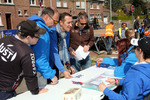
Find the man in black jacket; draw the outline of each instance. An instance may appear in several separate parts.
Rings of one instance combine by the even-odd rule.
[[[13,36],[8,36],[1,39],[0,40],[0,100],[5,100],[12,97],[16,96],[16,94],[15,90],[20,84],[24,76],[26,81],[27,87],[31,92],[33,94],[35,94],[47,92],[47,89],[43,89],[39,90],[38,85],[36,74],[35,61],[35,57],[34,53],[31,48],[27,45],[33,45],[37,43],[40,37],[39,34],[45,34],[46,32],[46,30],[39,27],[34,21],[28,20],[27,21],[23,21],[17,25],[17,30],[18,28],[17,35]]]
[[[140,17],[138,15],[134,23],[135,34],[136,32],[135,37],[136,38],[138,38],[138,30],[140,25],[139,24]]]

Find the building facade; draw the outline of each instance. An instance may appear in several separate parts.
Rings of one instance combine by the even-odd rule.
[[[29,19],[27,18],[35,14],[38,15],[40,15],[40,11],[41,11],[46,7],[55,7],[58,9],[59,13],[67,12],[74,16],[78,16],[76,15],[81,11],[86,11],[89,16],[89,19],[91,19],[95,17],[99,18],[101,21],[103,18],[103,4],[104,0],[84,0],[0,0],[0,30],[16,29],[17,24],[22,21],[25,20]]]

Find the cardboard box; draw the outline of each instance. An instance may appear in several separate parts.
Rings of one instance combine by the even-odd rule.
[[[81,96],[81,88],[72,88],[70,89],[64,93],[63,98],[63,100],[79,100]]]

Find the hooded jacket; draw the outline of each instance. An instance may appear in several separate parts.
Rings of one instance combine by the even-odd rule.
[[[110,66],[115,66],[114,73],[115,76],[117,77],[121,77],[121,78],[125,77],[126,74],[130,67],[134,65],[138,60],[136,57],[135,52],[134,53],[131,49],[134,47],[132,46],[131,46],[128,51],[128,55],[123,61],[123,57],[121,54],[121,58],[122,62],[120,66],[116,66],[118,65],[118,59],[107,58],[103,58],[103,63],[108,64],[112,65]],[[125,53],[122,55],[126,55],[126,51]]]
[[[50,35],[48,35],[52,33],[52,32],[49,27],[48,28],[45,24],[45,22],[42,18],[35,15],[32,16],[27,19],[35,21],[39,26],[40,27],[46,29],[46,34],[42,35],[40,35],[40,38],[37,44],[33,46],[31,46],[31,48],[34,52],[36,57],[36,64],[37,72],[40,72],[45,79],[53,79],[56,73],[56,71],[51,67],[49,62],[50,52],[52,52],[50,46],[51,48],[50,44],[51,40],[50,42]]]
[[[150,93],[150,63],[144,62],[140,63],[138,63],[131,67],[127,73],[125,79],[119,79],[119,85],[122,85],[123,87],[121,91],[120,90],[120,94],[114,93],[116,92],[109,90],[107,87],[104,91],[104,94],[108,96],[110,98],[108,99],[115,100],[143,100],[144,97],[149,93]]]

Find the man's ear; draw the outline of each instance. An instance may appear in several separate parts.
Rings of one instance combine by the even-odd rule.
[[[62,19],[61,21],[60,19],[59,24],[62,25],[63,23]]]
[[[45,19],[47,21],[49,18],[49,16],[50,15],[46,14],[43,19]]]

